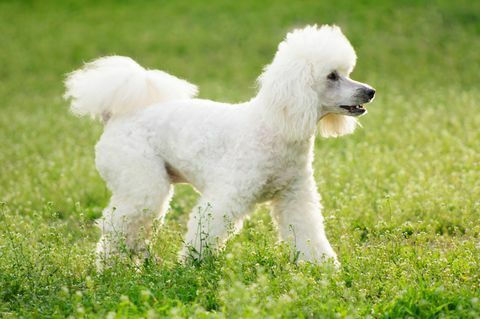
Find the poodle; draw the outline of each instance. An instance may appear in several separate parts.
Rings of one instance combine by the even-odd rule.
[[[118,251],[117,234],[121,234],[127,248],[140,256],[146,249],[146,242],[155,219],[162,221],[167,213],[174,183],[188,183],[201,193],[201,198],[190,214],[187,231],[179,258],[202,258],[202,253],[207,247],[213,251],[221,248],[228,236],[241,228],[243,220],[254,208],[257,203],[270,202],[272,219],[277,226],[280,239],[293,245],[300,260],[320,263],[330,258],[338,265],[337,257],[326,236],[322,217],[320,200],[313,174],[312,164],[316,131],[323,137],[336,137],[352,133],[358,124],[356,118],[367,112],[363,105],[373,100],[375,91],[372,87],[349,78],[356,61],[355,51],[338,26],[318,26],[314,25],[291,31],[280,44],[271,64],[267,65],[258,79],[258,94],[247,102],[236,104],[221,103],[195,97],[198,91],[196,86],[162,71],[145,69],[128,57],[112,56],[100,58],[69,74],[65,82],[66,88],[65,98],[71,101],[71,111],[77,115],[89,115],[104,122],[104,131],[95,148],[97,169],[111,191],[111,199],[98,222],[103,233],[96,247],[97,263]]]

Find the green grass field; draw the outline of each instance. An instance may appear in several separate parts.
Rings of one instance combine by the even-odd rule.
[[[177,318],[480,318],[480,120],[479,103],[480,1],[415,1],[268,1],[249,0],[233,2],[213,1],[30,1],[0,1],[0,248],[0,317]],[[221,254],[200,264],[182,265],[176,262],[188,213],[198,196],[189,186],[178,186],[165,227],[158,230],[151,247],[158,257],[139,268],[126,261],[100,274],[95,271],[92,252],[100,233],[93,224],[110,197],[94,166],[94,145],[102,131],[101,124],[71,116],[62,98],[64,74],[98,56],[113,54],[129,55],[147,67],[163,69],[199,85],[202,98],[233,102],[245,101],[255,93],[255,80],[264,65],[270,62],[279,42],[289,29],[311,23],[334,23],[340,25],[358,52],[358,62],[353,78],[374,85],[378,96],[361,122],[365,126],[353,135],[338,139],[316,139],[315,175],[323,200],[327,232],[343,266],[336,272],[326,267],[291,262],[288,247],[277,244],[267,206],[261,206]]]

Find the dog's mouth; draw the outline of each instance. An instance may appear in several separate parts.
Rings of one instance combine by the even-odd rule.
[[[367,110],[366,109],[363,105],[340,105],[340,107],[346,110],[351,114],[356,116],[364,114]]]

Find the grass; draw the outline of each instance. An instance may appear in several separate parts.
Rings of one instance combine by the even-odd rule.
[[[241,1],[237,2],[163,1],[0,1],[0,201],[0,317],[53,317],[124,318],[128,317],[269,318],[285,317],[298,318],[480,318],[480,130],[478,77],[480,44],[480,1],[334,1]],[[291,263],[287,246],[277,244],[267,207],[260,207],[239,235],[231,240],[223,253],[198,265],[182,265],[175,262],[187,216],[197,197],[189,186],[178,186],[166,224],[151,243],[159,261],[152,260],[138,269],[130,263],[121,263],[101,275],[94,270],[92,251],[99,234],[93,224],[110,196],[94,167],[93,145],[101,133],[101,124],[71,116],[61,98],[63,75],[93,58],[113,53],[131,56],[144,65],[165,70],[199,85],[202,97],[233,102],[245,100],[255,93],[254,81],[262,66],[271,61],[277,44],[289,29],[309,23],[339,23],[360,56],[353,77],[376,86],[378,97],[362,121],[364,128],[342,139],[316,139],[315,175],[323,200],[328,235],[343,265],[337,273],[327,267]]]

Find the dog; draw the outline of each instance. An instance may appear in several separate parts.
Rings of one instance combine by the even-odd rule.
[[[320,200],[313,174],[312,164],[316,131],[323,137],[337,137],[354,132],[358,124],[357,117],[366,113],[364,105],[374,99],[375,91],[372,87],[348,78],[356,63],[356,53],[339,27],[326,25],[320,27],[315,25],[290,31],[280,44],[271,64],[267,65],[258,79],[258,94],[247,102],[238,104],[221,103],[203,99],[196,99],[197,87],[183,80],[158,70],[147,70],[128,57],[116,56],[102,57],[69,74],[65,82],[66,88],[65,98],[69,100],[71,111],[77,115],[90,115],[103,121],[105,131],[96,145],[96,168],[113,194],[98,223],[103,232],[96,249],[98,262],[119,252],[115,234],[122,234],[128,249],[140,255],[147,248],[142,232],[148,237],[154,221],[164,219],[172,194],[173,185],[177,183],[189,183],[203,195],[190,214],[187,231],[180,257],[184,259],[189,256],[200,258],[207,247],[213,251],[220,249],[230,233],[240,230],[244,219],[254,208],[257,203],[270,202],[272,219],[277,226],[280,239],[294,245],[300,260],[321,263],[331,258],[337,266],[339,261],[325,234]]]

